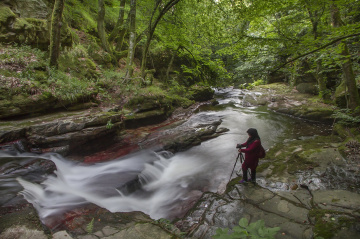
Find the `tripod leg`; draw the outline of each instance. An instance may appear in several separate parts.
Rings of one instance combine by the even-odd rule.
[[[235,163],[231,174],[229,180],[230,181],[233,173],[238,160],[240,155],[240,153],[239,153],[235,161]]]

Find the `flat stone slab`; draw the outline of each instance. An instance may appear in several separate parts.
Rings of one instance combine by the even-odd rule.
[[[212,238],[218,228],[232,228],[238,225],[240,218],[247,218],[250,223],[260,220],[264,220],[266,227],[280,227],[281,229],[275,238],[312,238],[313,234],[313,228],[308,219],[309,209],[296,197],[288,192],[282,192],[281,195],[259,186],[249,183],[247,184],[237,184],[233,185],[231,190],[225,194],[220,196],[214,193],[206,193],[200,200],[200,202],[190,214],[183,221],[176,223],[182,231],[188,231],[191,236],[197,238]]]
[[[350,191],[340,190],[324,190],[320,191],[317,191],[313,192],[314,198],[314,203],[316,203],[320,208],[324,209],[335,210],[344,212],[348,213],[352,213],[355,215],[360,216],[360,194],[351,192]]]

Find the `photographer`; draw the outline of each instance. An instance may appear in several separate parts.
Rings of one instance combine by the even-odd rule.
[[[259,154],[262,147],[261,146],[261,142],[260,138],[256,129],[252,128],[251,128],[247,130],[247,132],[249,136],[248,140],[245,143],[241,144],[237,144],[236,148],[239,148],[239,153],[245,153],[245,159],[242,165],[243,177],[240,183],[244,183],[248,181],[247,169],[251,169],[251,181],[255,183],[256,181],[256,169],[258,165],[259,159]],[[246,147],[243,149],[241,148]]]

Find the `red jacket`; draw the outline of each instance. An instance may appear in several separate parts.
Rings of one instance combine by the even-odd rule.
[[[260,149],[261,143],[261,141],[260,140],[256,140],[249,144],[248,146],[246,142],[240,145],[245,146],[243,147],[247,146],[246,148],[240,150],[245,153],[245,160],[243,164],[248,168],[253,169],[255,170],[257,166],[259,161],[259,157],[258,157]]]

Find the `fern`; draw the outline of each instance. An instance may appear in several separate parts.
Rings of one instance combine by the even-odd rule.
[[[352,110],[348,109],[338,109],[340,110],[335,110],[332,116],[341,124],[350,126],[359,124],[360,122],[360,116],[356,115]]]
[[[86,232],[89,234],[91,234],[93,230],[94,224],[94,218],[92,218],[92,220],[88,223],[90,224],[87,224],[86,228]]]
[[[107,129],[111,129],[114,125],[111,121],[111,119],[107,122],[106,127]]]

